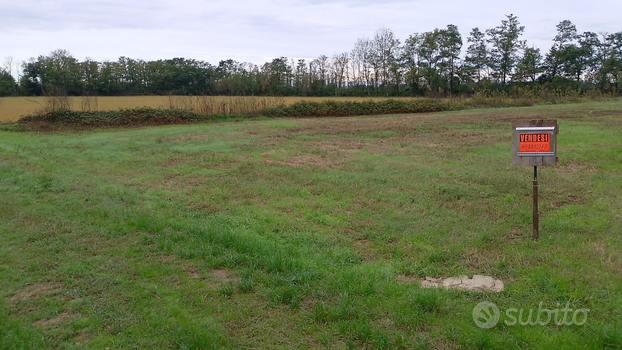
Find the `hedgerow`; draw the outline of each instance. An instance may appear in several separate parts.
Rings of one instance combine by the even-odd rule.
[[[450,109],[450,105],[440,100],[430,99],[386,99],[388,100],[375,101],[371,100],[362,102],[329,100],[317,102],[303,100],[290,105],[284,105],[272,108],[266,109],[262,114],[269,117],[333,117],[363,115],[393,114],[398,113],[420,113],[446,111]]]

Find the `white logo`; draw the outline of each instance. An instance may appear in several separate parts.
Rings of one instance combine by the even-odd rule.
[[[504,325],[511,326],[517,325],[524,326],[529,325],[533,326],[538,325],[544,326],[552,322],[558,326],[583,325],[587,322],[589,309],[574,309],[570,308],[570,302],[566,303],[565,307],[560,309],[559,302],[556,309],[548,309],[543,306],[543,302],[539,302],[538,309],[522,309],[510,308],[505,310]],[[501,313],[498,307],[493,302],[484,301],[476,305],[472,312],[473,320],[478,327],[485,329],[490,329],[500,322]]]
[[[500,312],[498,307],[493,302],[484,301],[477,304],[473,310],[473,319],[476,325],[481,328],[485,329],[489,329],[495,326],[498,322],[500,318]]]

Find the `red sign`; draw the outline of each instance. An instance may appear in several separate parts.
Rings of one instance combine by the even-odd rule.
[[[550,153],[550,133],[519,133],[519,153]]]

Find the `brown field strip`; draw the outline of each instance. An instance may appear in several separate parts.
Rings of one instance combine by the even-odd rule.
[[[107,96],[105,97],[97,97],[97,110],[115,110],[119,109],[147,107],[154,108],[169,108],[172,104],[177,106],[180,105],[180,97],[174,96],[172,101],[170,96]],[[14,122],[23,116],[32,114],[42,109],[45,104],[45,97],[5,97],[0,99],[0,123]],[[355,101],[382,100],[385,98],[345,97],[285,97],[281,98],[267,97],[253,97],[257,99],[281,99],[287,104],[291,104],[302,100],[315,101],[317,102],[326,100],[345,101]],[[69,97],[70,102],[73,110],[81,110],[83,101],[83,97]],[[219,96],[215,99],[221,99],[225,102],[232,98],[227,96]]]

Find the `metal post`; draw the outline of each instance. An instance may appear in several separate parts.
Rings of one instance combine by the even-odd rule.
[[[538,202],[538,189],[537,170],[537,166],[534,166],[534,170],[533,191],[533,237],[534,241],[539,239],[539,225]]]

